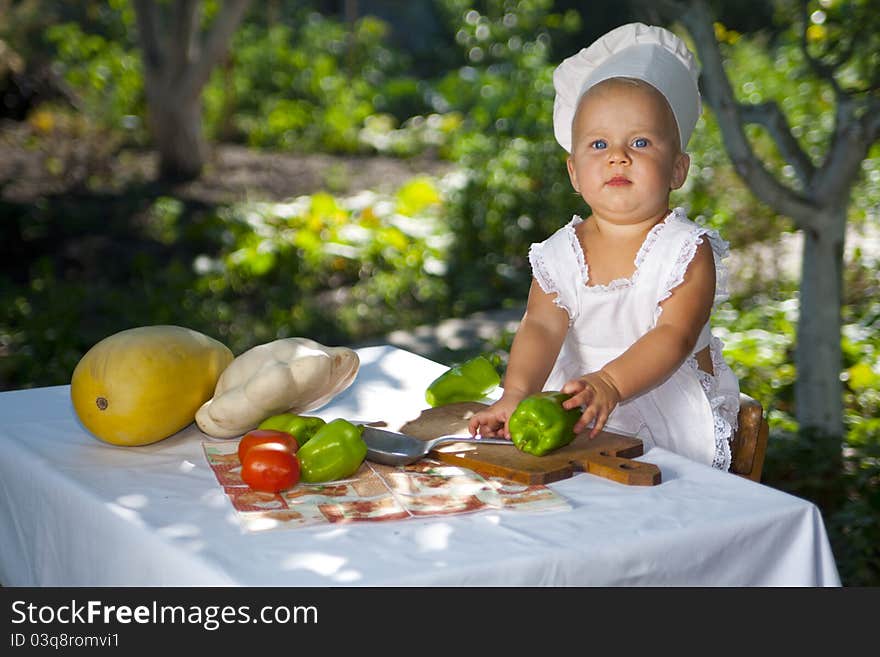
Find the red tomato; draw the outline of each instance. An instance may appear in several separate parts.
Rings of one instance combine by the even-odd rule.
[[[244,435],[239,444],[238,449],[238,453],[239,461],[243,464],[246,453],[253,447],[257,445],[268,444],[278,444],[292,453],[297,453],[299,445],[295,438],[290,434],[279,430],[255,429]]]
[[[276,444],[269,443],[256,446],[248,450],[242,463],[241,478],[250,488],[256,491],[276,493],[293,487],[300,480],[300,466],[299,459],[290,451]]]

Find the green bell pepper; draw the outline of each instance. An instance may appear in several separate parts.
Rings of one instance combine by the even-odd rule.
[[[551,451],[561,448],[573,441],[576,437],[573,428],[581,414],[581,410],[577,408],[566,410],[561,405],[570,395],[554,391],[545,391],[527,397],[520,402],[508,420],[508,427],[512,441],[519,450],[538,456],[544,455]]]
[[[353,424],[342,418],[332,421],[319,428],[312,438],[297,452],[301,469],[301,480],[308,483],[317,483],[340,479],[355,473],[367,455],[367,446],[362,437],[363,426]]]
[[[435,379],[428,387],[425,394],[426,401],[432,407],[463,401],[476,401],[482,399],[500,383],[500,377],[493,365],[484,356],[478,356],[461,364],[451,368]]]
[[[327,423],[322,418],[309,416],[303,416],[291,413],[284,413],[269,417],[258,425],[258,429],[269,429],[282,431],[291,434],[297,441],[297,443],[300,448],[313,437],[316,432]]]

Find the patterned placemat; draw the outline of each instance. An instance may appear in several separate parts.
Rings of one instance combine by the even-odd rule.
[[[233,506],[243,528],[247,531],[294,528],[319,524],[366,521],[384,521],[475,512],[489,509],[522,512],[541,512],[570,509],[570,503],[545,485],[526,485],[496,477],[485,477],[470,470],[428,459],[406,466],[393,467],[365,461],[351,478],[322,484],[298,484],[289,490],[276,494],[253,491],[240,478],[241,467],[237,454],[238,441],[218,442],[203,441],[202,446],[208,463]]]

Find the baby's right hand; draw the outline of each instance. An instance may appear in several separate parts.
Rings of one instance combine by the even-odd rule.
[[[516,408],[520,400],[512,396],[502,396],[499,400],[487,408],[476,413],[469,421],[468,429],[472,437],[479,433],[481,437],[501,436],[510,440],[510,435],[507,426],[507,422],[510,416]]]

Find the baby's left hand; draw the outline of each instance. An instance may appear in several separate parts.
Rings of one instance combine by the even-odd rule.
[[[603,372],[597,371],[569,381],[562,387],[561,391],[572,396],[562,404],[564,408],[569,409],[584,406],[585,410],[578,421],[574,426],[575,433],[580,433],[594,420],[594,426],[590,433],[591,438],[595,437],[603,428],[608,418],[620,401],[621,397],[616,386],[609,376]]]

